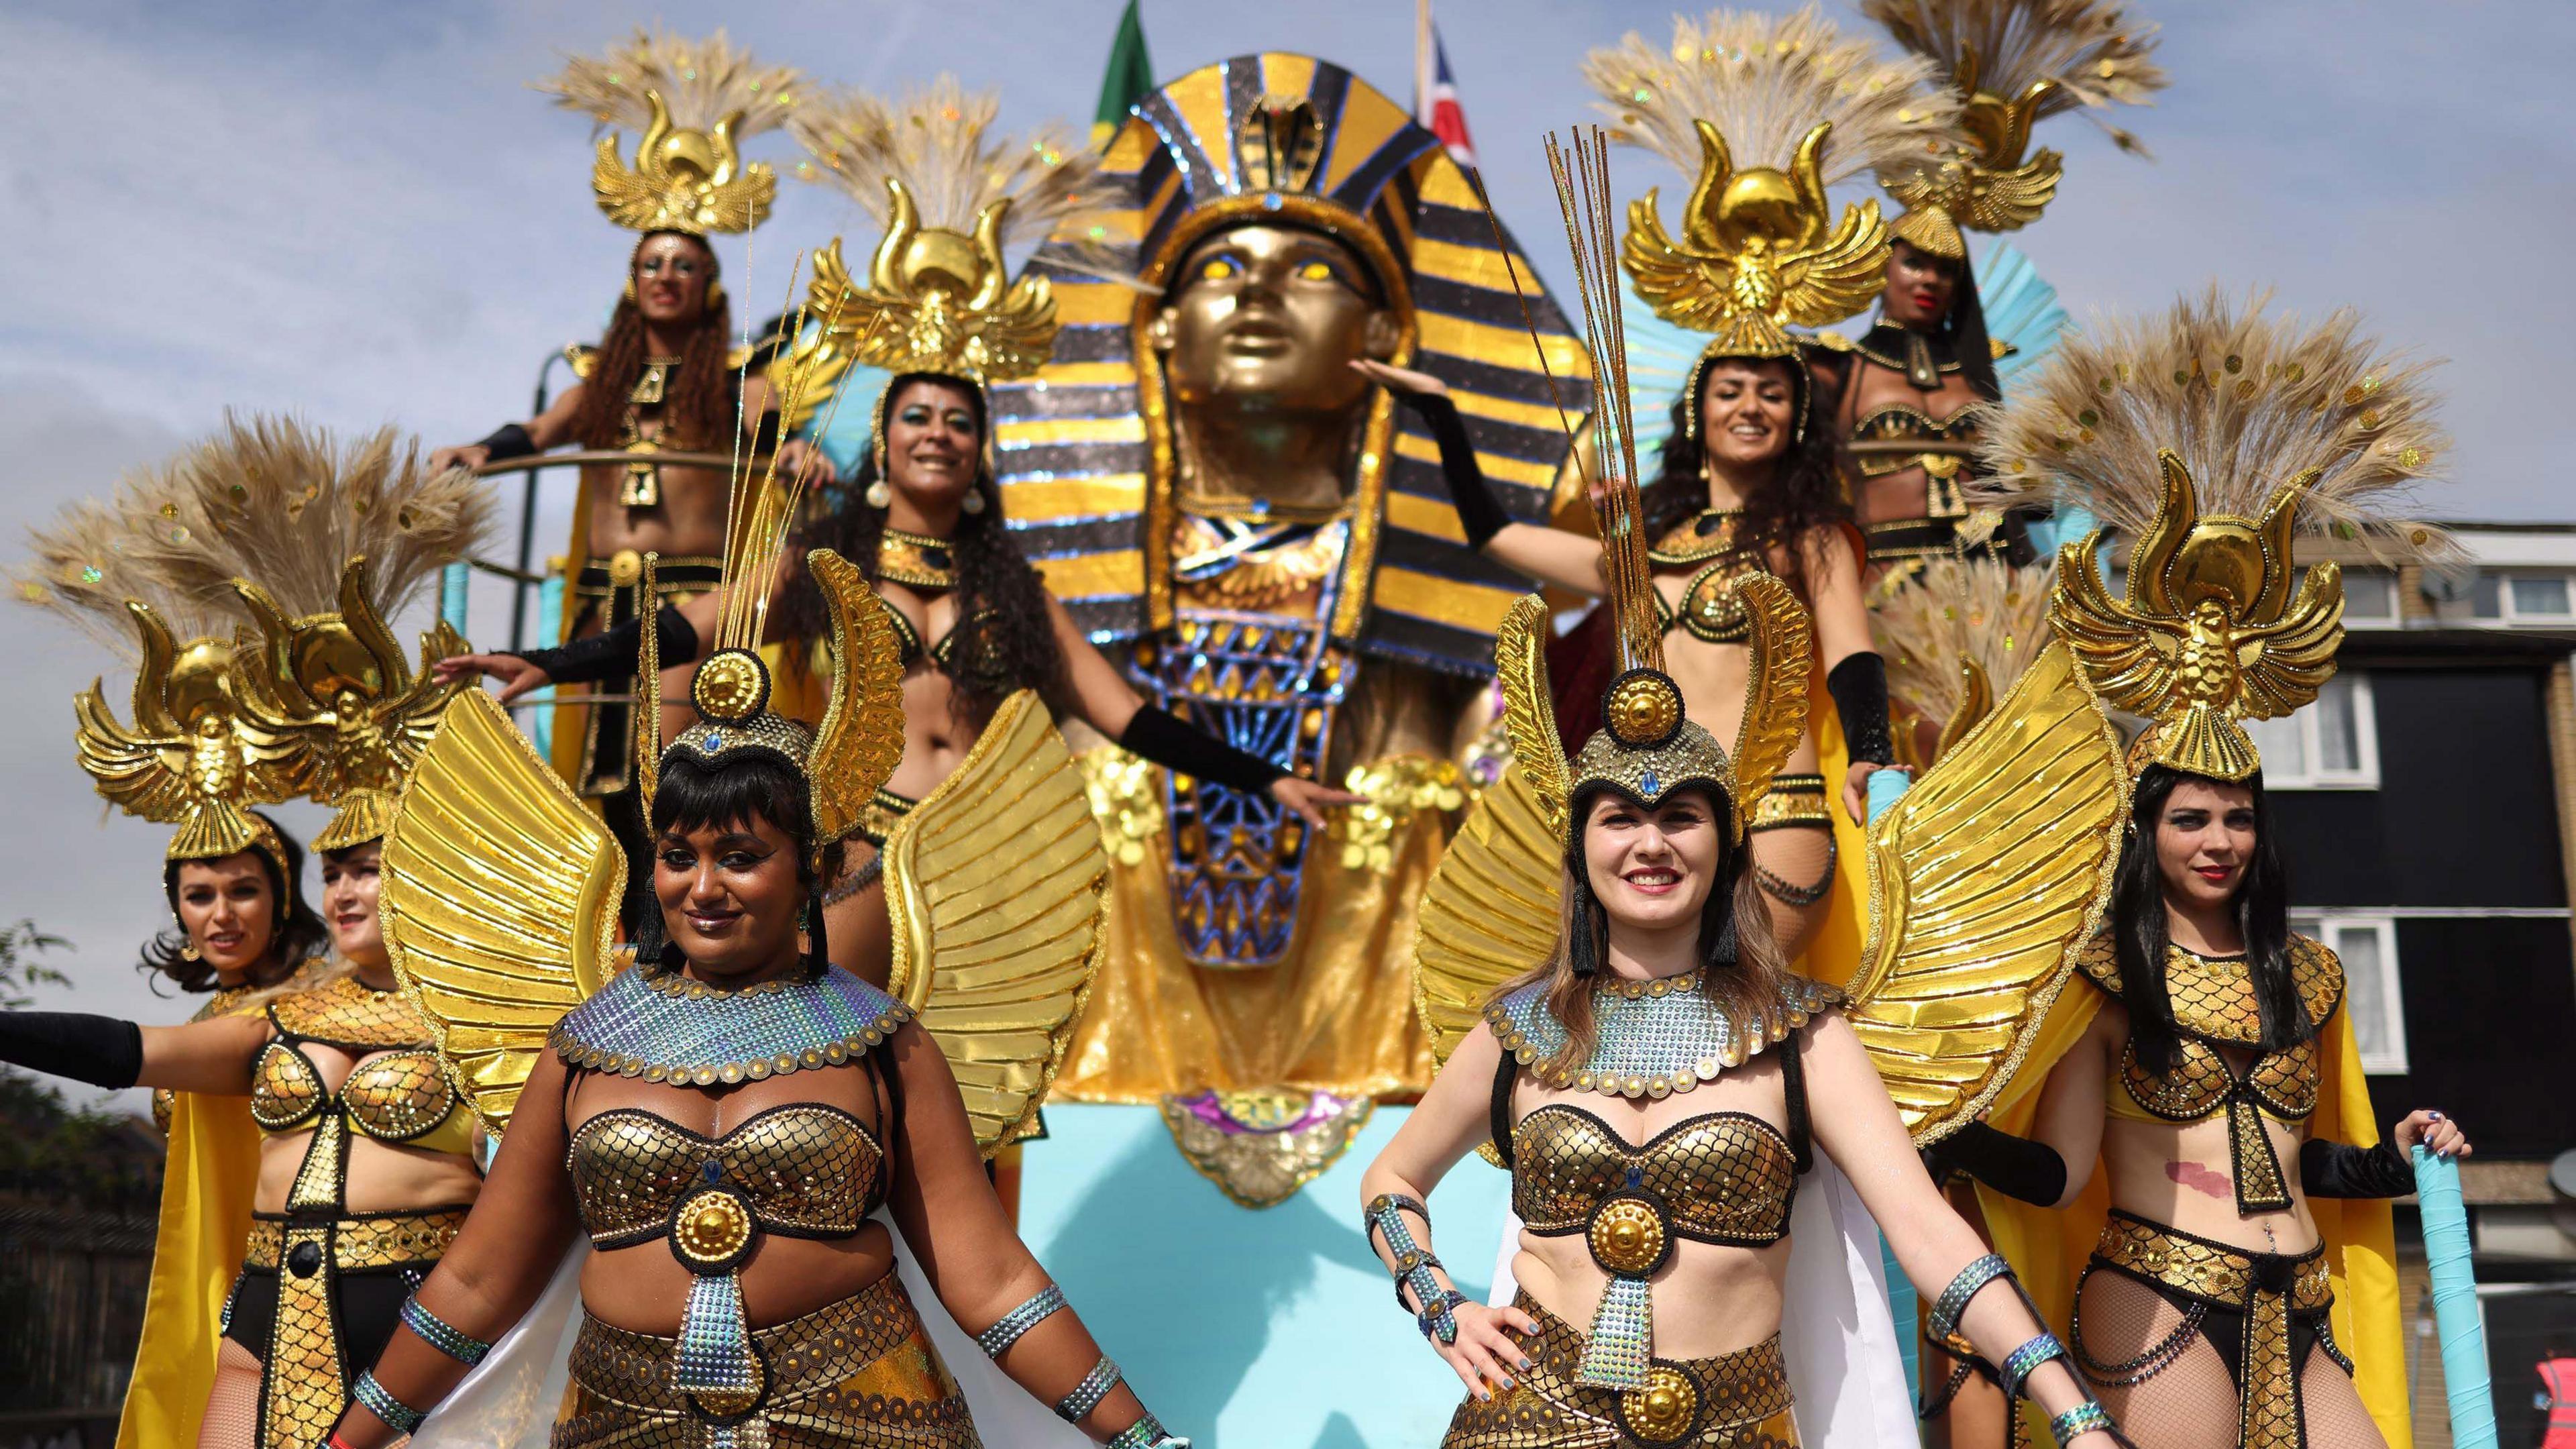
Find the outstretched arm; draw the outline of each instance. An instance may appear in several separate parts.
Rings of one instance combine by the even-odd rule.
[[[1324,827],[1324,807],[1363,802],[1365,797],[1291,774],[1273,762],[1225,744],[1166,711],[1145,703],[1114,665],[1093,645],[1060,602],[1050,594],[1046,599],[1050,623],[1065,665],[1074,710],[1085,722],[1129,752],[1191,777],[1206,779],[1247,793],[1266,792],[1318,830]]]
[[[1948,1310],[1979,1351],[2000,1365],[2016,1359],[2024,1366],[2026,1390],[2052,1417],[2076,1410],[2090,1398],[2061,1350],[2032,1364],[2033,1354],[2015,1352],[2056,1343],[2022,1296],[2007,1289],[1970,1292],[1961,1308],[1946,1291],[1989,1254],[1987,1247],[1946,1202],[1924,1168],[1890,1098],[1856,1033],[1838,1013],[1807,1028],[1804,1066],[1817,1142],[1846,1174],[1881,1227],[1901,1267],[1925,1298]],[[2111,1449],[2114,1442],[2104,1430],[2094,1429],[2066,1440],[2085,1449]]]
[[[577,383],[554,399],[544,411],[524,422],[507,424],[476,443],[438,448],[430,455],[429,468],[434,473],[454,468],[476,469],[488,462],[547,451],[571,439],[572,422],[580,411],[588,383]]]
[[[270,1031],[263,1014],[220,1017],[176,1027],[142,1027],[128,1021],[94,1014],[14,1011],[0,1014],[0,1062],[94,1086],[117,1089],[139,1086],[214,1095],[244,1096],[250,1092],[252,1066]]]
[[[1443,473],[1468,546],[1540,582],[1595,596],[1604,592],[1599,539],[1513,520],[1484,477],[1464,422],[1445,383],[1429,374],[1368,360],[1354,360],[1352,368],[1384,386],[1421,418],[1439,446]]]
[[[522,1091],[496,1161],[460,1234],[436,1269],[413,1295],[417,1310],[407,1313],[371,1372],[390,1403],[424,1414],[451,1392],[486,1349],[528,1313],[560,1263],[579,1221],[565,1162],[568,1142],[563,1115],[566,1068],[550,1051],[539,1059]],[[383,1449],[415,1426],[394,1426],[366,1405],[354,1401],[331,1438],[334,1449]],[[445,1348],[429,1342],[413,1322],[415,1316],[448,1340]]]
[[[1138,1398],[1122,1381],[1099,1387],[1116,1370],[1011,1225],[978,1154],[958,1088],[935,1041],[918,1025],[906,1024],[895,1035],[890,1049],[901,1078],[901,1121],[887,1133],[897,1146],[890,1204],[893,1216],[942,1306],[994,1356],[996,1364],[1011,1379],[1099,1442],[1109,1442],[1151,1419]],[[1163,1436],[1154,1427],[1133,1437],[1148,1445]]]
[[[1363,1221],[1370,1245],[1396,1280],[1398,1301],[1414,1315],[1432,1347],[1480,1400],[1512,1386],[1514,1372],[1529,1368],[1529,1360],[1508,1333],[1536,1334],[1538,1325],[1518,1308],[1492,1308],[1463,1297],[1434,1253],[1425,1200],[1451,1167],[1490,1136],[1491,1095],[1503,1050],[1489,1026],[1480,1023],[1459,1043],[1420,1102],[1362,1177]]]

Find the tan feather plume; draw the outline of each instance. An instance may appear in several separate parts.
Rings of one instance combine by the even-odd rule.
[[[2010,99],[2040,80],[2055,81],[2055,88],[2032,109],[2033,120],[2080,110],[2125,150],[2144,151],[2133,135],[2108,123],[2097,113],[2115,104],[2144,105],[2169,82],[2166,73],[2152,61],[2158,26],[2130,18],[2117,6],[2097,0],[1860,0],[1861,12],[1885,26],[1898,43],[1937,64],[1945,82],[1973,69],[1978,89]]]
[[[944,75],[892,102],[858,90],[839,90],[804,99],[787,122],[788,130],[813,159],[798,175],[845,191],[882,227],[889,219],[888,179],[900,180],[915,197],[922,226],[970,233],[983,207],[1006,197],[1013,201],[999,238],[1005,248],[1043,238],[1065,220],[1103,205],[1108,192],[1098,179],[1099,156],[1051,124],[1022,137],[993,134],[1000,96],[994,92],[967,94],[953,76]]]
[[[1811,4],[1787,16],[1718,8],[1701,21],[1677,15],[1671,42],[1660,49],[1632,31],[1618,47],[1593,50],[1583,67],[1618,140],[1655,151],[1689,177],[1701,168],[1701,149],[1693,122],[1709,120],[1727,140],[1736,167],[1787,167],[1800,140],[1820,121],[1833,124],[1820,169],[1828,186],[1864,170],[1896,165],[1948,140],[1960,103],[1937,79],[1932,63],[1918,56],[1888,57],[1870,39],[1842,33]]]
[[[2197,298],[2181,298],[2165,316],[2101,318],[2061,339],[2051,357],[1993,416],[1980,452],[1987,475],[1965,490],[1976,507],[2006,507],[2023,503],[2074,504],[2134,538],[2151,522],[2161,495],[2158,450],[2174,450],[2195,479],[2202,512],[2255,517],[2278,486],[2312,468],[2319,476],[2299,507],[2299,530],[2355,539],[2383,563],[2435,555],[2452,548],[2446,534],[2405,517],[2418,481],[2437,477],[2449,441],[2434,419],[2439,397],[2428,381],[2432,362],[2391,350],[2361,333],[2359,315],[2347,307],[2314,324],[2266,308],[2266,293],[2236,303],[2214,285]]]
[[[1960,663],[1965,659],[1982,668],[1995,698],[2005,694],[2048,641],[2047,615],[2055,576],[2054,562],[2018,569],[1996,558],[1935,559],[1873,608],[1871,624],[1887,658],[1891,695],[1925,718],[1944,723],[1954,717],[1965,695]]]
[[[783,126],[801,97],[802,73],[790,66],[762,66],[746,51],[736,49],[721,28],[703,40],[691,40],[660,29],[638,28],[630,40],[599,57],[568,57],[560,74],[533,86],[556,97],[558,107],[591,115],[595,134],[612,126],[640,130],[651,120],[647,91],[660,93],[674,127],[708,131],[730,113],[742,113],[732,133],[736,141]]]
[[[88,632],[130,655],[133,629],[123,613],[123,599],[137,597],[161,610],[181,637],[228,631],[241,616],[229,583],[238,576],[256,580],[293,616],[335,610],[341,570],[352,556],[371,560],[378,611],[389,620],[410,603],[439,569],[482,546],[494,527],[495,509],[487,488],[461,469],[433,476],[421,464],[417,442],[388,427],[344,445],[328,431],[282,417],[228,415],[222,430],[163,464],[131,473],[108,500],[85,500],[70,507],[53,527],[30,534],[33,559],[14,580],[21,598],[71,618]]]

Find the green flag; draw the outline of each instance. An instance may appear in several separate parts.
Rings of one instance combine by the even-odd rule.
[[[1139,11],[1140,0],[1127,0],[1104,75],[1091,140],[1094,150],[1105,149],[1127,117],[1130,107],[1154,89],[1155,82]]]

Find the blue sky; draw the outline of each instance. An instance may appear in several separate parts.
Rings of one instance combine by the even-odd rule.
[[[826,81],[890,90],[943,71],[1004,93],[1004,124],[1087,126],[1120,0],[615,5],[8,0],[0,27],[13,78],[0,104],[0,430],[6,534],[210,428],[226,407],[287,411],[351,430],[395,422],[435,443],[471,439],[524,412],[537,369],[552,349],[596,330],[630,241],[590,205],[585,124],[526,88],[567,50],[596,51],[640,21],[696,33],[722,23],[738,42]],[[2142,0],[2132,11],[2160,22],[2171,86],[2154,109],[2123,115],[2157,159],[2125,157],[2071,118],[2041,134],[2067,155],[2067,179],[2045,220],[2017,238],[2075,313],[2156,308],[2209,280],[2274,288],[2283,305],[2310,313],[2354,303],[2388,339],[2446,359],[2456,482],[2430,497],[2431,511],[2466,517],[2576,518],[2576,499],[2548,466],[2571,452],[2569,406],[2555,393],[2576,336],[2576,292],[2548,268],[2576,224],[2564,57],[2576,51],[2576,6],[2491,0]],[[0,919],[30,915],[78,942],[79,1004],[169,1020],[126,968],[158,914],[159,829],[101,815],[70,759],[68,697],[106,663],[52,623],[26,620],[0,644],[0,665],[28,709],[0,740],[0,784],[30,827],[0,837]],[[1443,33],[1496,206],[1555,275],[1563,264],[1538,242],[1555,222],[1538,137],[1590,113],[1575,61],[1585,48],[1669,28],[1669,7],[1607,0],[1440,0]],[[1162,76],[1257,48],[1307,50],[1349,66],[1400,97],[1410,94],[1412,6],[1395,0],[1145,0],[1148,39]],[[866,225],[839,194],[789,181],[771,225],[724,255],[737,297],[782,289],[789,255]],[[1625,189],[1674,180],[1640,152],[1620,154]],[[792,160],[793,145],[773,134],[751,148],[772,161]]]

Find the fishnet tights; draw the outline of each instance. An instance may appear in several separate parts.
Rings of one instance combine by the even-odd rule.
[[[2098,1271],[2086,1276],[2077,1306],[2079,1325],[2074,1344],[2097,1396],[2135,1443],[2154,1449],[2236,1449],[2240,1395],[2223,1357],[2194,1324],[2187,1346],[2174,1354],[2171,1341],[2187,1326],[2186,1313],[2144,1285],[2114,1272]],[[2300,1371],[2307,1449],[2385,1449],[2385,1441],[2363,1407],[2351,1380],[2320,1342],[2310,1349]],[[2158,1369],[2124,1368],[2150,1356],[2172,1360]]]
[[[255,1449],[262,1366],[258,1358],[240,1344],[228,1338],[220,1342],[215,1378],[198,1440],[198,1449]]]

